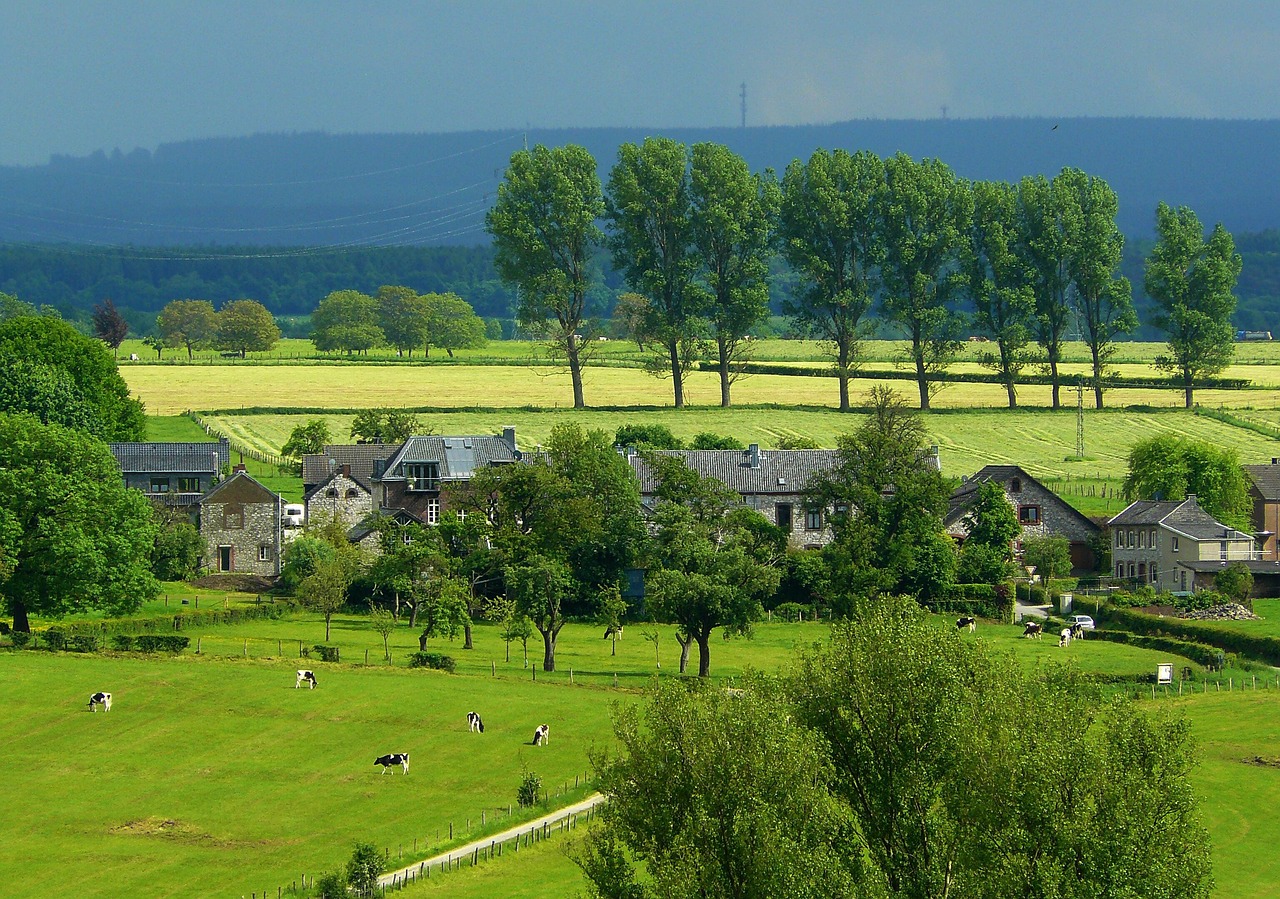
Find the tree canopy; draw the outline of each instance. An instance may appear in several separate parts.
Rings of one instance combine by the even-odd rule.
[[[156,326],[165,342],[172,346],[185,346],[190,360],[193,356],[193,350],[214,346],[218,335],[218,318],[212,302],[205,300],[174,300],[166,305],[157,316]]]
[[[317,349],[323,352],[340,351],[348,354],[364,352],[383,343],[385,336],[379,322],[379,306],[375,298],[350,289],[331,292],[319,304],[311,315],[312,339]]]
[[[245,299],[232,301],[223,306],[218,313],[218,330],[215,344],[221,350],[239,352],[242,358],[250,351],[263,352],[271,349],[280,338],[281,332],[270,312],[260,302]]]
[[[1221,522],[1244,531],[1251,531],[1252,501],[1249,495],[1248,481],[1235,450],[1198,440],[1172,435],[1160,435],[1141,440],[1133,445],[1128,456],[1128,472],[1123,487],[1126,498],[1133,499],[1181,501],[1191,494],[1196,494],[1198,505]]]

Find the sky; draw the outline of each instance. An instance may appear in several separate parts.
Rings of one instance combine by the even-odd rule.
[[[1014,0],[834,2],[742,0],[735,2],[447,2],[399,0],[97,0],[0,0],[0,165],[42,165],[54,154],[78,156],[196,138],[301,131],[341,133],[458,131],[542,127],[738,125],[741,83],[746,83],[749,125],[813,124],[867,118],[962,118],[1017,116],[1144,116],[1280,119],[1280,2],[1239,2]]]

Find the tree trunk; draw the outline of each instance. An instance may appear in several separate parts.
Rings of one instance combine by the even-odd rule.
[[[616,651],[617,637],[615,632],[612,637],[611,656],[616,656]]]
[[[849,390],[849,359],[850,351],[847,343],[842,343],[838,346],[837,355],[837,372],[839,395],[839,411],[846,412],[850,411]]]
[[[699,634],[697,639],[699,650],[699,678],[705,678],[709,677],[710,652],[709,647],[709,633]]]
[[[472,637],[472,623],[469,621],[464,624],[464,650],[472,650],[474,649]]]
[[[510,640],[504,641],[506,646],[505,660],[508,664],[510,661]]]
[[[27,610],[24,603],[16,601],[11,601],[10,606],[13,622],[12,627],[14,631],[30,633],[30,625]]]
[[[691,648],[694,641],[692,637],[685,638],[677,631],[676,639],[680,647],[679,672],[685,674]]]
[[[1053,409],[1060,409],[1060,380],[1058,370],[1058,361],[1056,357],[1056,353],[1051,353],[1049,360],[1052,387],[1051,391],[1052,397],[1051,405]]]
[[[728,341],[722,336],[717,336],[718,351],[720,366],[721,405],[724,408],[729,408],[731,404],[730,393],[730,372],[729,367],[730,363]]]
[[[426,651],[428,636],[427,631],[424,630],[419,636],[419,641],[420,651],[424,652]]]
[[[574,409],[585,408],[580,357],[576,338],[573,333],[567,334],[566,353],[570,371],[574,400]]]
[[[1091,347],[1093,366],[1093,377],[1096,409],[1103,409],[1103,391],[1102,366],[1100,354],[1100,348],[1096,343]]]
[[[1006,379],[1006,387],[1008,399],[1008,408],[1012,410],[1017,408],[1016,389],[1015,385],[1012,379]]]
[[[543,671],[552,673],[555,669],[555,647],[557,635],[554,630],[543,630],[539,628],[544,640],[544,652]]]
[[[416,627],[419,606],[419,602],[414,602],[410,607],[410,617],[409,626],[411,629]]]
[[[331,626],[331,619],[332,613],[327,611],[325,612],[325,622],[326,632],[325,641],[327,644],[330,640]]]
[[[672,339],[667,345],[673,378],[674,396],[674,402],[675,408],[684,408],[683,381],[679,355],[679,340]]]
[[[1192,409],[1193,405],[1193,386],[1189,381],[1185,386],[1185,409]]]
[[[925,367],[923,348],[917,344],[913,350],[916,366],[916,373],[920,398],[920,411],[929,411],[930,407],[929,400],[929,393],[928,374]]]

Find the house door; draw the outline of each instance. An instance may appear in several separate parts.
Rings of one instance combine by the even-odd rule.
[[[230,572],[232,569],[234,558],[233,550],[235,548],[231,546],[218,546],[219,558],[219,571]]]
[[[776,507],[776,523],[778,527],[790,531],[792,528],[792,504],[778,504]]]

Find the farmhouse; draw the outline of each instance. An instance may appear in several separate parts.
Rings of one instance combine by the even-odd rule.
[[[1259,545],[1261,559],[1280,562],[1280,546],[1276,536],[1280,529],[1280,458],[1273,457],[1270,464],[1243,466],[1250,481],[1249,493],[1253,503],[1252,525]]]
[[[968,515],[981,483],[991,480],[1001,486],[1008,501],[1017,512],[1022,529],[1021,538],[1052,536],[1067,538],[1070,547],[1072,574],[1078,576],[1093,572],[1097,564],[1095,555],[1088,542],[1101,532],[1100,527],[1017,465],[988,465],[966,480],[952,493],[944,523],[947,533],[961,543],[969,535]]]
[[[247,473],[242,465],[237,465],[232,475],[200,497],[200,533],[207,546],[202,565],[220,573],[242,573],[273,576],[280,574],[283,498],[267,488]]]
[[[787,531],[792,546],[814,548],[830,543],[832,535],[827,519],[828,510],[807,505],[803,495],[812,476],[833,469],[837,460],[836,450],[761,450],[758,444],[752,444],[745,450],[673,450],[655,451],[655,455],[676,457],[698,475],[717,479],[739,494],[744,505],[759,511],[771,522]],[[633,450],[627,450],[627,458],[639,480],[642,504],[651,510],[656,501],[657,480],[645,459]]]
[[[309,521],[313,516],[336,517],[352,528],[373,512],[374,469],[376,465],[383,464],[401,448],[404,444],[357,444],[326,446],[323,453],[304,455],[302,473],[304,492],[305,519]]]
[[[186,442],[152,443],[142,442],[110,443],[109,447],[120,468],[125,486],[143,492],[158,505],[173,507],[189,507],[198,503],[201,495],[215,484],[230,460],[229,442],[226,437],[216,442]]]

